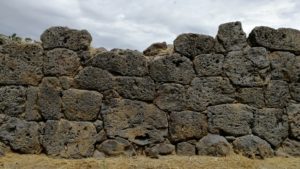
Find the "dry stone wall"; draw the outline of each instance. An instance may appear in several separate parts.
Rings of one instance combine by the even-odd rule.
[[[193,33],[181,34],[174,40],[174,44],[158,43],[153,44],[142,53],[135,50],[112,49],[108,51],[103,48],[90,48],[92,37],[87,31],[70,29],[66,27],[50,27],[41,36],[41,43],[19,43],[4,38],[0,39],[0,154],[10,149],[15,152],[29,154],[44,154],[66,158],[72,158],[146,155],[155,158],[167,154],[227,156],[231,153],[240,153],[248,157],[257,158],[271,157],[275,155],[285,155],[300,156],[300,31],[288,28],[276,29],[265,27],[255,27],[247,39],[240,22],[221,24],[216,37]]]

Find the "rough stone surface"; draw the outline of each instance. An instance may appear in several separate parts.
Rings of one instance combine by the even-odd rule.
[[[233,51],[229,53],[228,54],[225,58],[224,65],[224,70],[226,74],[232,82],[236,85],[248,87],[263,86],[267,84],[270,78],[268,74],[270,62],[267,59],[267,50],[261,47],[256,47],[254,48],[247,49],[243,51]]]
[[[72,122],[64,120],[54,121],[56,120],[48,120],[45,125],[44,133],[41,137],[42,144],[45,149],[45,153],[52,156],[57,156],[65,158],[75,158],[92,157],[94,150],[94,145],[96,142],[96,135],[97,133],[95,127],[92,123],[86,122]]]
[[[143,54],[146,56],[150,56],[161,55],[161,53],[164,53],[162,52],[168,49],[168,46],[166,42],[157,42],[159,43],[154,43],[149,46],[148,48],[143,51]]]
[[[21,86],[5,86],[0,88],[0,113],[8,115],[14,117],[18,117],[23,113],[25,112],[26,96],[26,88],[25,88]]]
[[[201,139],[197,142],[196,146],[198,153],[198,155],[202,155],[217,156],[225,156],[229,155],[232,151],[232,147],[231,146],[225,138],[223,137],[222,136],[209,134]]]
[[[213,106],[208,107],[207,111],[208,115],[208,119],[209,131],[212,133],[223,133],[227,135],[237,136],[250,134],[251,130],[250,126],[253,119],[253,114],[255,110],[254,108],[247,105],[241,104],[225,104],[221,105]]]
[[[37,44],[28,44],[10,43],[3,46],[3,53],[0,53],[0,84],[11,85],[38,85],[43,76],[43,50],[41,46]]]
[[[240,103],[247,104],[256,107],[261,108],[265,106],[265,103],[264,92],[263,88],[259,88],[255,87],[256,88],[239,88],[237,91],[237,96],[236,94],[237,99]]]
[[[281,108],[285,107],[288,103],[288,99],[290,98],[289,89],[288,83],[284,81],[278,80],[271,80],[266,89],[265,90],[265,98],[266,106],[269,107],[277,108]]]
[[[126,50],[117,49],[110,51],[97,54],[88,64],[89,65],[103,69],[110,71],[110,72],[126,76],[143,76],[147,74],[148,72],[147,63],[147,59],[140,52],[131,50]]]
[[[39,110],[38,102],[38,98],[39,88],[37,87],[28,87],[27,89],[27,93],[26,98],[27,98],[25,106],[25,113],[20,117],[27,120],[28,121],[39,121],[43,118],[42,117]]]
[[[283,28],[275,29],[263,26],[259,26],[254,28],[249,35],[249,40],[253,46],[262,46],[267,48],[271,50],[276,50],[289,51],[298,53],[300,50],[300,31],[298,30],[287,28]]]
[[[186,33],[179,35],[174,41],[174,50],[179,53],[190,58],[194,58],[196,56],[200,54],[206,54],[210,53],[214,51],[215,41],[213,37],[206,35],[197,34],[193,33]]]
[[[130,141],[138,145],[145,145],[149,144],[163,141],[167,134],[167,130],[168,124],[166,113],[162,111],[155,106],[154,105],[139,101],[135,101],[124,99],[112,99],[109,103],[105,103],[102,107],[101,113],[104,119],[104,127],[107,133],[108,137],[113,138],[117,136],[124,138],[126,138]]]
[[[116,80],[116,90],[119,94],[125,98],[131,99],[144,100],[153,100],[155,95],[155,84],[153,80],[149,77],[117,77]]]
[[[194,66],[198,76],[216,76],[223,75],[223,69],[224,55],[220,54],[203,54],[196,56],[193,61],[194,65]]]
[[[273,157],[273,151],[271,147],[267,142],[256,136],[250,135],[246,135],[248,136],[243,136],[236,139],[233,143],[234,150],[236,153],[240,153],[245,156],[251,158],[260,158],[265,159],[263,158]]]
[[[291,83],[289,86],[290,92],[292,99],[296,100],[296,101],[300,102],[300,83]]]
[[[292,104],[287,107],[287,112],[288,118],[290,129],[290,135],[295,138],[299,140],[300,140],[300,104]]]
[[[44,49],[65,48],[77,51],[80,50],[84,50],[88,49],[92,40],[92,38],[89,32],[85,30],[79,30],[71,29],[67,27],[53,27],[49,28],[43,32],[40,38],[42,42]]]
[[[163,56],[159,56],[155,58],[151,63],[150,61],[149,69],[151,78],[158,82],[171,82],[183,84],[189,84],[191,80],[195,77],[195,73],[193,67],[193,63],[187,58],[178,54],[171,54],[173,55]]]
[[[229,51],[240,50],[246,47],[247,46],[247,42],[246,33],[243,31],[241,22],[228,22],[230,23],[225,23],[220,25],[218,30],[217,37],[218,41],[222,44],[226,51]]]
[[[102,100],[103,95],[95,91],[90,91],[74,89],[71,89],[63,91],[62,102],[62,108],[65,116],[68,120],[81,121],[92,121],[97,119],[100,112],[100,111]]]
[[[79,74],[75,76],[75,83],[80,87],[78,88],[87,89],[102,91],[106,90],[111,89],[114,87],[114,77],[107,71],[99,68],[91,67],[86,67],[78,73]]]
[[[45,57],[44,58],[44,74],[50,76],[60,76],[67,75],[71,76],[75,74],[80,65],[80,60],[76,53],[70,50],[61,48],[56,48],[58,49],[54,49],[47,52]]]
[[[150,148],[146,149],[146,154],[148,154],[152,156],[153,156],[153,154],[165,155],[172,154],[175,152],[175,146],[171,144],[167,143],[160,143]]]
[[[180,155],[191,156],[196,154],[196,150],[195,145],[192,144],[187,142],[182,142],[178,143],[176,147],[176,151],[177,155]]]
[[[269,108],[265,108],[263,109],[258,109],[254,114],[254,122],[253,133],[257,135],[261,138],[267,141],[272,145],[277,148],[285,139],[288,135],[288,128],[289,130],[287,114],[285,115],[282,109]]]
[[[207,133],[207,117],[203,114],[198,112],[188,111],[184,111],[180,112],[171,112],[169,120],[169,127],[170,139],[175,142],[180,141],[182,141],[192,139],[199,139],[206,135]]]
[[[126,140],[118,137],[119,138],[113,139],[109,139],[105,141],[99,145],[96,146],[99,151],[104,153],[105,155],[110,156],[117,156],[121,155],[128,156],[132,156],[136,154],[136,153],[132,145]]]
[[[295,140],[287,139],[286,139],[278,150],[288,154],[294,156],[300,157],[300,142]]]

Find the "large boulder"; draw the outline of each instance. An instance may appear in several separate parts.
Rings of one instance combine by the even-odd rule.
[[[295,138],[299,140],[300,140],[300,104],[292,104],[287,107],[287,112],[288,118],[290,129],[290,135]]]
[[[80,60],[76,53],[70,50],[61,48],[56,48],[58,49],[54,49],[47,52],[45,57],[44,58],[44,74],[50,76],[62,76],[64,75],[69,76],[73,76],[76,72],[80,65]]]
[[[177,142],[179,141],[183,141],[191,139],[199,139],[206,135],[207,133],[207,116],[199,112],[187,111],[183,111],[181,112],[171,112],[169,119],[169,132],[171,141]]]
[[[267,107],[277,108],[281,108],[285,107],[288,103],[290,98],[289,87],[287,82],[280,80],[271,80],[269,84],[267,86],[265,90],[265,102]]]
[[[18,117],[24,113],[25,112],[26,102],[26,88],[21,86],[3,86],[5,87],[0,87],[0,112],[1,114],[5,114],[14,117]]]
[[[223,133],[234,136],[246,135],[251,133],[251,125],[253,118],[253,113],[255,112],[255,108],[242,104],[225,104],[221,105],[211,106],[207,108],[208,119],[209,131],[212,133]]]
[[[89,47],[92,40],[92,38],[89,32],[85,30],[79,30],[71,29],[67,27],[51,27],[49,28],[43,32],[40,38],[42,42],[44,49],[65,48],[72,50],[78,51],[79,50],[87,50]]]
[[[265,159],[263,158],[273,157],[274,154],[272,149],[270,145],[264,140],[256,136],[250,135],[246,135],[248,136],[243,136],[238,138],[234,141],[233,142],[234,151],[237,153],[240,153],[245,156],[251,158],[258,158]]]
[[[288,129],[289,131],[288,120],[287,115],[285,115],[282,109],[268,108],[264,108],[262,109],[258,109],[254,114],[254,116],[253,133],[257,135],[261,138],[269,142],[272,146],[277,147],[288,137]]]
[[[40,109],[38,105],[38,98],[39,88],[37,87],[28,87],[27,90],[27,94],[26,99],[27,97],[26,104],[25,113],[20,117],[28,121],[38,121],[42,120],[42,117],[40,113]]]
[[[232,148],[228,141],[222,136],[210,134],[208,134],[208,135],[204,137],[197,142],[196,146],[198,153],[198,155],[202,155],[217,156],[225,156],[229,155],[232,151]]]
[[[68,120],[83,121],[93,121],[97,119],[100,112],[100,111],[102,100],[103,95],[95,91],[91,91],[74,89],[71,89],[63,91],[62,102],[63,111],[65,116]]]
[[[218,76],[223,75],[223,69],[224,55],[220,54],[202,54],[196,56],[193,61],[194,65],[196,71],[198,76]]]
[[[267,84],[270,78],[268,73],[269,69],[269,62],[267,59],[267,52],[265,48],[260,47],[256,47],[254,48],[250,48],[243,51],[235,51],[229,52],[227,56],[225,57],[224,66],[224,70],[226,74],[233,83],[234,84],[240,86],[250,87],[259,86],[263,86]]]
[[[4,117],[4,121],[2,121],[2,123],[0,127],[0,142],[3,142],[7,144],[11,147],[11,149],[17,152],[28,154],[37,154],[41,153],[42,149],[42,147],[39,140],[40,139],[40,135],[42,131],[42,127],[36,122],[27,122],[27,121],[16,118]]]
[[[132,156],[136,155],[136,153],[131,143],[124,139],[118,137],[114,139],[110,139],[106,140],[100,144],[95,147],[99,150],[99,151],[104,153],[105,155],[110,156],[118,156],[122,155],[127,156]]]
[[[169,54],[167,53],[171,51],[168,51],[168,46],[166,42],[157,42],[159,43],[154,43],[149,46],[148,48],[143,51],[143,53],[145,56],[149,56],[162,55]]]
[[[196,149],[195,145],[192,144],[188,142],[181,142],[177,144],[176,147],[176,151],[177,155],[191,156],[196,154]]]
[[[93,123],[85,122],[72,122],[64,120],[54,121],[56,120],[48,120],[45,124],[44,132],[41,137],[41,141],[47,155],[58,156],[64,158],[80,158],[89,157],[93,155],[94,149],[94,145],[96,142],[96,136],[97,132]]]
[[[151,78],[157,82],[171,82],[183,84],[189,84],[191,80],[195,77],[195,72],[193,68],[193,64],[189,59],[178,54],[171,54],[173,55],[155,57],[150,63],[149,68]]]
[[[155,84],[153,80],[149,77],[125,77],[119,76],[121,77],[116,77],[116,86],[115,90],[122,96],[125,98],[131,99],[146,100],[146,101],[153,100],[155,95]]]
[[[237,100],[241,103],[250,105],[256,107],[261,108],[265,106],[264,89],[262,88],[255,87],[251,88],[238,88],[237,91],[236,96]]]
[[[3,50],[0,54],[0,84],[11,85],[38,85],[43,76],[43,51],[42,47],[38,44],[33,43],[33,44],[9,43],[3,46]]]
[[[248,38],[252,46],[262,46],[267,48],[271,50],[276,50],[289,51],[293,52],[298,53],[300,52],[300,31],[298,30],[293,29],[289,28],[283,28],[275,29],[264,26],[258,26],[260,27],[255,27],[250,33]]]
[[[290,92],[292,99],[296,100],[296,101],[300,102],[300,83],[290,83],[289,86]]]
[[[217,39],[222,45],[227,52],[229,51],[240,50],[246,47],[247,46],[247,42],[246,33],[243,31],[241,22],[228,22],[230,23],[225,23],[220,25],[218,31],[217,35]]]
[[[166,155],[173,154],[175,151],[175,146],[171,144],[167,143],[161,143],[157,144],[151,147],[149,147],[145,149],[145,153],[146,155],[151,157],[152,158],[157,158],[159,154],[160,155]],[[157,157],[154,156],[156,155]]]
[[[282,144],[280,148],[279,147],[278,151],[283,152],[289,155],[293,156],[300,157],[300,142],[295,140],[290,139],[286,139]]]
[[[104,127],[106,131],[109,138],[113,138],[118,136],[127,139],[132,142],[138,145],[146,145],[151,143],[162,142],[167,135],[167,130],[168,124],[167,117],[166,113],[162,111],[155,106],[144,102],[124,99],[112,99],[102,105],[101,113],[103,118],[104,123]]]
[[[193,33],[186,33],[179,35],[174,41],[174,50],[179,53],[191,59],[200,54],[206,54],[210,53],[214,51],[215,41],[213,37],[206,35],[197,34]]]
[[[116,49],[111,51],[107,52],[98,53],[88,64],[88,65],[96,67],[118,74],[125,76],[143,76],[147,74],[148,73],[147,60],[141,53],[137,51],[129,50]]]

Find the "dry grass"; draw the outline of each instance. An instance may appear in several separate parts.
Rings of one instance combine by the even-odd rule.
[[[141,156],[134,158],[129,158],[121,157],[101,159],[96,159],[92,158],[76,160],[58,159],[50,158],[44,155],[22,155],[10,153],[3,157],[0,158],[0,168],[7,169],[192,169],[196,168],[203,169],[273,169],[300,169],[300,158],[283,158],[279,157],[271,158],[263,160],[253,160],[237,155],[231,155],[231,156],[222,158],[218,157],[194,156],[193,157],[181,156],[166,156],[159,159],[152,159]]]

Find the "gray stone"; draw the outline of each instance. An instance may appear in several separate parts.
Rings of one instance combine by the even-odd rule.
[[[39,88],[37,87],[29,87],[27,88],[27,92],[26,99],[27,97],[26,104],[25,113],[21,116],[22,118],[27,120],[28,121],[38,121],[42,120],[42,117],[39,110],[38,102],[38,98]]]
[[[147,74],[148,73],[147,60],[140,52],[132,50],[128,50],[117,49],[110,51],[97,54],[88,64],[89,65],[103,69],[110,71],[110,72],[126,76],[143,76]]]
[[[196,56],[200,54],[207,54],[213,52],[214,50],[215,41],[213,37],[206,35],[197,34],[193,33],[186,33],[179,35],[174,41],[174,50],[179,53],[190,58],[194,58]]]
[[[196,154],[196,150],[195,145],[192,144],[187,142],[181,142],[179,143],[178,143],[176,147],[176,151],[177,155],[191,156]]]
[[[27,121],[16,118],[14,118],[6,117],[4,122],[0,127],[0,141],[4,142],[10,146],[12,150],[22,153],[29,154],[37,154],[41,153],[42,149],[39,139],[41,131],[41,126],[36,122],[27,122]]]
[[[152,149],[149,151],[155,152],[156,152],[160,155],[165,155],[174,154],[175,150],[175,146],[171,144],[167,143],[160,143],[158,144],[157,144],[149,149]],[[146,149],[148,151],[150,150]]]
[[[152,100],[154,99],[155,91],[155,84],[153,80],[149,77],[117,77],[116,80],[116,88],[115,88],[118,93],[125,98],[131,99],[144,100],[149,101],[147,100]]]
[[[208,115],[208,121],[209,131],[212,133],[222,133],[234,136],[246,135],[251,133],[251,130],[250,126],[253,119],[253,114],[255,110],[255,108],[242,104],[224,104],[222,105],[212,106],[208,107],[207,111]]]
[[[214,76],[223,75],[223,69],[224,55],[220,54],[202,54],[197,56],[196,56],[193,61],[195,69],[199,77],[200,76]]]
[[[292,104],[287,107],[287,112],[288,118],[290,129],[290,135],[295,138],[299,140],[300,140],[300,104]]]
[[[43,50],[41,46],[37,44],[26,44],[14,43],[10,43],[3,46],[3,53],[0,53],[0,84],[11,85],[38,85],[43,76]]]
[[[110,156],[118,156],[122,155],[127,156],[132,156],[136,155],[136,153],[132,145],[127,140],[117,137],[119,138],[113,139],[109,139],[105,141],[99,145],[96,146],[99,151],[104,153],[105,155]]]
[[[261,47],[256,47],[254,48],[247,49],[243,51],[233,51],[229,53],[228,54],[225,58],[224,65],[224,70],[226,74],[232,82],[233,84],[241,86],[250,87],[259,86],[263,86],[267,84],[270,78],[268,74],[269,68],[269,62],[267,59],[267,50]]]
[[[105,154],[104,153],[97,150],[95,150],[92,157],[98,159],[104,159],[105,158]]]
[[[155,57],[150,63],[149,68],[151,78],[157,82],[171,82],[183,84],[189,84],[191,80],[195,77],[195,72],[193,68],[193,64],[189,59],[178,54],[171,54],[173,55]]]
[[[82,89],[86,89],[102,91],[106,90],[111,89],[114,87],[114,77],[107,71],[99,68],[91,67],[86,67],[78,73],[79,74],[75,76],[75,82],[78,86],[78,87]]]
[[[293,99],[299,102],[300,102],[300,83],[293,83],[289,84],[290,93],[292,98]]]
[[[42,42],[44,49],[62,48],[66,48],[68,49],[77,51],[78,50],[87,50],[89,47],[92,40],[92,38],[89,32],[85,30],[79,30],[71,29],[67,27],[51,27],[49,28],[43,32],[40,38]]]
[[[65,90],[72,88],[77,88],[76,83],[75,83],[73,78],[71,77],[65,76],[61,76],[59,77],[58,77],[62,88]]]
[[[300,142],[295,140],[287,139],[286,139],[278,150],[288,154],[292,156],[300,157]]]
[[[264,140],[256,136],[251,135],[247,135],[237,138],[233,143],[234,150],[236,153],[240,153],[245,156],[251,158],[258,158],[265,159],[263,158],[273,157],[274,154],[272,149],[270,145]]]
[[[0,113],[8,115],[14,117],[18,117],[22,115],[25,111],[26,103],[26,88],[25,88],[21,86],[5,86],[0,88]]]
[[[251,32],[248,38],[252,45],[253,46],[262,46],[267,48],[271,50],[278,50],[289,51],[298,53],[300,50],[300,31],[293,29],[287,28],[283,28],[275,29],[263,26],[258,26],[260,27],[255,27]]]
[[[267,107],[278,108],[282,108],[286,106],[289,101],[290,96],[289,91],[288,83],[284,81],[278,80],[271,80],[266,89],[265,90],[265,99],[266,105]]]
[[[86,122],[72,122],[64,120],[55,121],[53,120],[48,120],[45,125],[44,133],[41,137],[41,141],[47,155],[58,156],[64,158],[75,158],[92,157],[94,150],[94,145],[96,142],[96,135],[97,133],[95,127],[92,123]]]
[[[56,48],[58,49],[54,49],[47,52],[45,57],[44,58],[44,73],[45,75],[56,76],[62,76],[64,75],[69,76],[73,76],[76,72],[78,69],[80,65],[80,60],[76,53],[70,50],[61,48]]]
[[[291,81],[294,82],[298,82],[299,84],[300,80],[300,56],[296,56],[295,59],[295,61],[292,67],[291,74],[292,74],[291,77]]]
[[[288,134],[289,127],[288,124],[288,120],[287,115],[285,115],[282,109],[269,108],[265,108],[263,109],[259,109],[255,112],[254,116],[253,133],[257,135],[261,138],[267,141],[272,145],[275,147],[277,147],[287,138]]]
[[[198,112],[188,111],[183,111],[181,112],[171,112],[169,119],[169,132],[171,141],[177,142],[179,141],[183,141],[191,139],[199,139],[206,135],[207,133],[207,125],[208,127],[207,121],[207,117],[203,114]]]
[[[154,43],[149,46],[148,48],[143,51],[143,54],[146,56],[151,56],[160,55],[162,52],[163,51],[168,49],[167,43],[165,42],[157,42],[159,43]]]
[[[199,141],[196,145],[197,151],[198,151],[198,155],[218,156],[225,156],[229,155],[232,151],[232,147],[231,146],[225,138],[223,137],[222,136],[209,134],[201,139]]]
[[[241,103],[250,105],[256,107],[261,108],[265,106],[265,103],[264,92],[263,88],[259,88],[256,87],[252,88],[238,88],[237,91],[236,97],[239,102]]]
[[[146,145],[151,143],[162,142],[167,135],[167,131],[168,123],[166,113],[162,111],[155,106],[154,105],[139,101],[135,101],[124,99],[111,99],[110,101],[102,105],[101,113],[103,118],[104,123],[104,127],[106,131],[109,138],[113,138],[117,136],[128,139],[130,141],[138,145]]]
[[[63,91],[62,102],[63,111],[65,116],[68,120],[79,121],[93,121],[97,119],[100,112],[100,111],[102,100],[103,95],[95,91],[91,91],[74,89],[71,89]]]
[[[39,87],[40,90],[38,94],[38,105],[40,109],[40,112],[43,118],[47,120],[52,120],[59,119],[62,117],[61,108],[62,101],[60,96],[62,91],[59,80],[57,78],[53,77],[47,77],[42,80],[42,82]]]
[[[218,40],[223,46],[226,50],[227,51],[241,50],[247,46],[247,42],[246,33],[243,31],[241,22],[228,22],[230,23],[225,23],[220,25],[218,30],[217,37]]]

